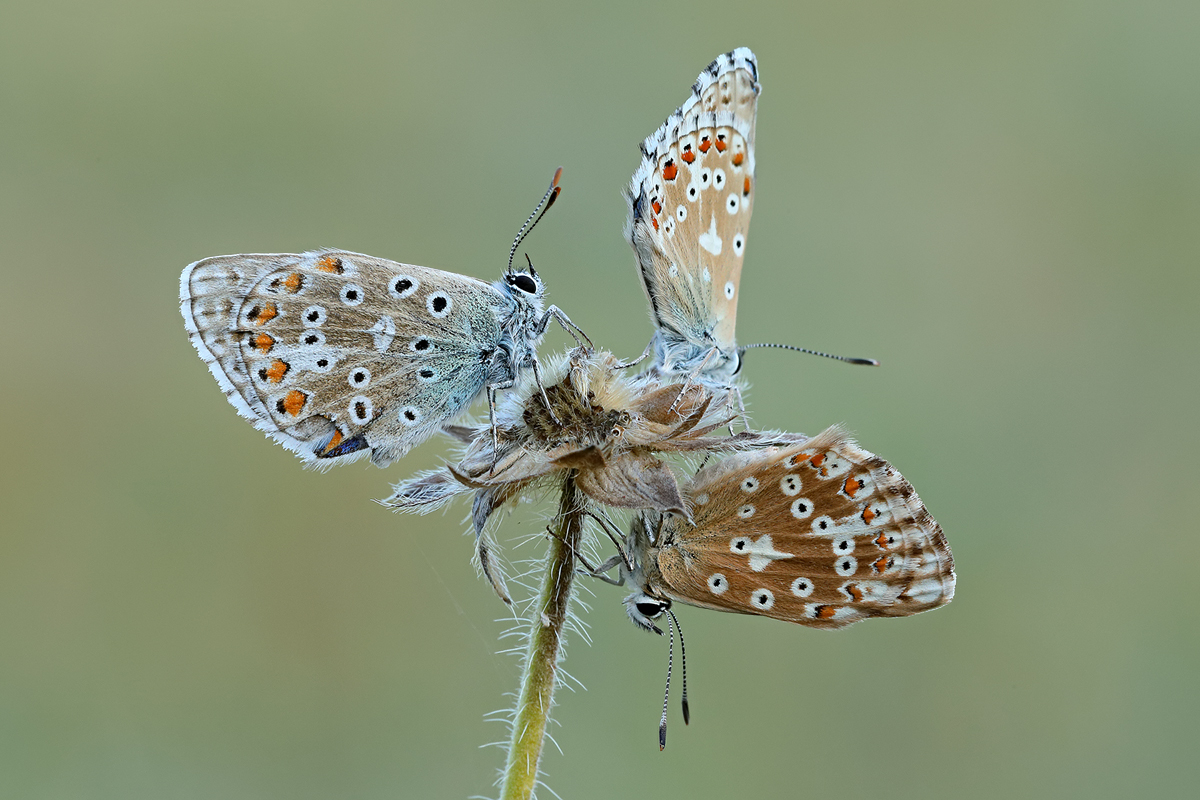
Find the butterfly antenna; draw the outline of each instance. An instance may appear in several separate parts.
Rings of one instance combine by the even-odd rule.
[[[775,348],[786,349],[819,356],[854,364],[874,366],[879,366],[880,362],[874,359],[847,357],[835,355],[813,350],[789,345],[769,343],[758,343],[740,346],[736,349],[740,357],[748,349],[759,348]]]
[[[660,752],[665,749],[667,724],[667,716],[670,686],[673,662],[673,649],[675,625],[673,621],[675,615],[668,613],[668,619],[670,635],[669,642],[668,665],[662,715],[660,720],[659,733]]]
[[[544,215],[554,203],[561,190],[559,183],[563,167],[559,167],[556,172],[546,193],[526,220],[518,232],[511,247],[508,262],[508,272],[511,272],[513,259],[520,244],[532,230]]]
[[[682,713],[685,725],[689,724],[690,720],[690,709],[688,699],[686,672],[686,653],[683,634],[681,625],[671,610],[667,609],[667,613],[670,619],[674,621],[674,625],[678,628],[681,650]]]

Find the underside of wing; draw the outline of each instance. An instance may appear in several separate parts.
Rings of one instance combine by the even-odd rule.
[[[672,517],[658,548],[657,564],[673,595],[685,602],[732,612],[765,615],[815,627],[836,628],[873,616],[904,616],[935,608],[952,600],[955,586],[953,559],[942,530],[924,506],[910,483],[886,461],[858,447],[836,426],[800,444],[732,456],[701,471],[684,490],[693,505],[694,526]]]
[[[322,466],[356,459],[369,453],[379,465],[389,464],[468,406],[488,379],[479,352],[499,337],[497,315],[502,298],[491,285],[457,274],[341,251],[317,251],[301,254],[237,255],[209,258],[190,265],[181,276],[181,309],[192,343],[239,414],[311,465]]]
[[[748,48],[739,48],[717,58],[700,74],[686,103],[642,144],[643,161],[633,177],[628,192],[630,214],[625,233],[635,252],[639,270],[656,325],[666,335],[704,348],[733,346],[737,296],[754,191],[754,129],[759,84],[756,59]]]

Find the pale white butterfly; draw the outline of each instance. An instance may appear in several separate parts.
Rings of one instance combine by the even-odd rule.
[[[543,310],[544,285],[530,263],[528,271],[512,269],[512,256],[520,242],[557,196],[560,168],[545,197],[516,236],[503,279],[490,284],[462,275],[339,250],[273,255],[243,254],[208,258],[189,265],[181,275],[181,310],[191,341],[238,413],[305,461],[318,466],[354,460],[368,453],[375,464],[386,466],[441,429],[485,391],[492,409],[496,390],[512,387],[526,368],[538,375],[536,348],[553,318],[574,334],[583,335],[555,305]]]
[[[652,369],[661,376],[678,376],[720,387],[731,387],[746,349],[761,347],[790,349],[857,364],[878,365],[874,359],[843,357],[804,348],[775,344],[736,345],[735,326],[741,273],[755,191],[755,132],[757,101],[760,89],[756,56],[744,46],[717,57],[700,73],[686,102],[640,145],[643,157],[626,193],[630,211],[625,234],[634,251],[657,331],[645,353],[653,355]]]
[[[635,252],[642,281],[649,300],[656,332],[649,348],[659,374],[691,376],[727,387],[741,364],[734,333],[741,270],[754,197],[754,142],[757,98],[760,91],[756,57],[744,46],[718,57],[701,72],[688,99],[641,146],[643,161],[633,176],[627,194],[630,212],[625,234]]]

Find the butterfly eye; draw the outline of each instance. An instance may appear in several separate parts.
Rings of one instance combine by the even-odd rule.
[[[663,612],[664,608],[663,604],[656,602],[647,600],[636,603],[635,607],[639,613],[649,618],[655,618]]]
[[[533,278],[528,275],[522,274],[518,274],[509,277],[508,282],[526,294],[537,294],[537,285]]]

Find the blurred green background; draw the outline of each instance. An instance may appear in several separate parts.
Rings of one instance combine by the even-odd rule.
[[[438,463],[446,444],[432,441],[386,472],[360,465],[315,475],[236,416],[189,345],[176,304],[179,270],[204,255],[340,247],[492,279],[500,274],[511,237],[558,164],[565,166],[563,197],[527,245],[557,302],[597,341],[626,357],[638,354],[651,332],[623,229],[622,188],[640,159],[636,144],[684,99],[695,76],[717,53],[747,44],[761,59],[757,198],[742,290],[739,340],[786,342],[883,360],[877,371],[781,352],[754,352],[745,369],[756,424],[812,433],[840,421],[907,475],[945,529],[959,565],[958,599],[938,612],[826,634],[772,621],[684,608],[694,720],[685,729],[673,700],[670,747],[655,747],[666,643],[632,628],[619,605],[624,591],[598,584],[589,614],[593,646],[574,638],[566,667],[587,691],[564,691],[544,769],[561,797],[1174,797],[1192,794],[1200,709],[1200,614],[1191,585],[1200,550],[1195,479],[1200,211],[1200,4],[1192,2],[1024,2],[563,4],[238,2],[185,3],[10,1],[0,13],[0,243],[3,247],[0,408],[14,451],[0,463],[0,798],[450,798],[491,793],[504,728],[484,720],[516,685],[516,659],[496,654],[506,613],[471,567],[463,504],[424,519],[395,516],[371,502],[403,476]],[[517,546],[550,508],[526,507],[500,529],[512,558],[536,557],[540,545]],[[559,330],[543,352],[567,346]]]

